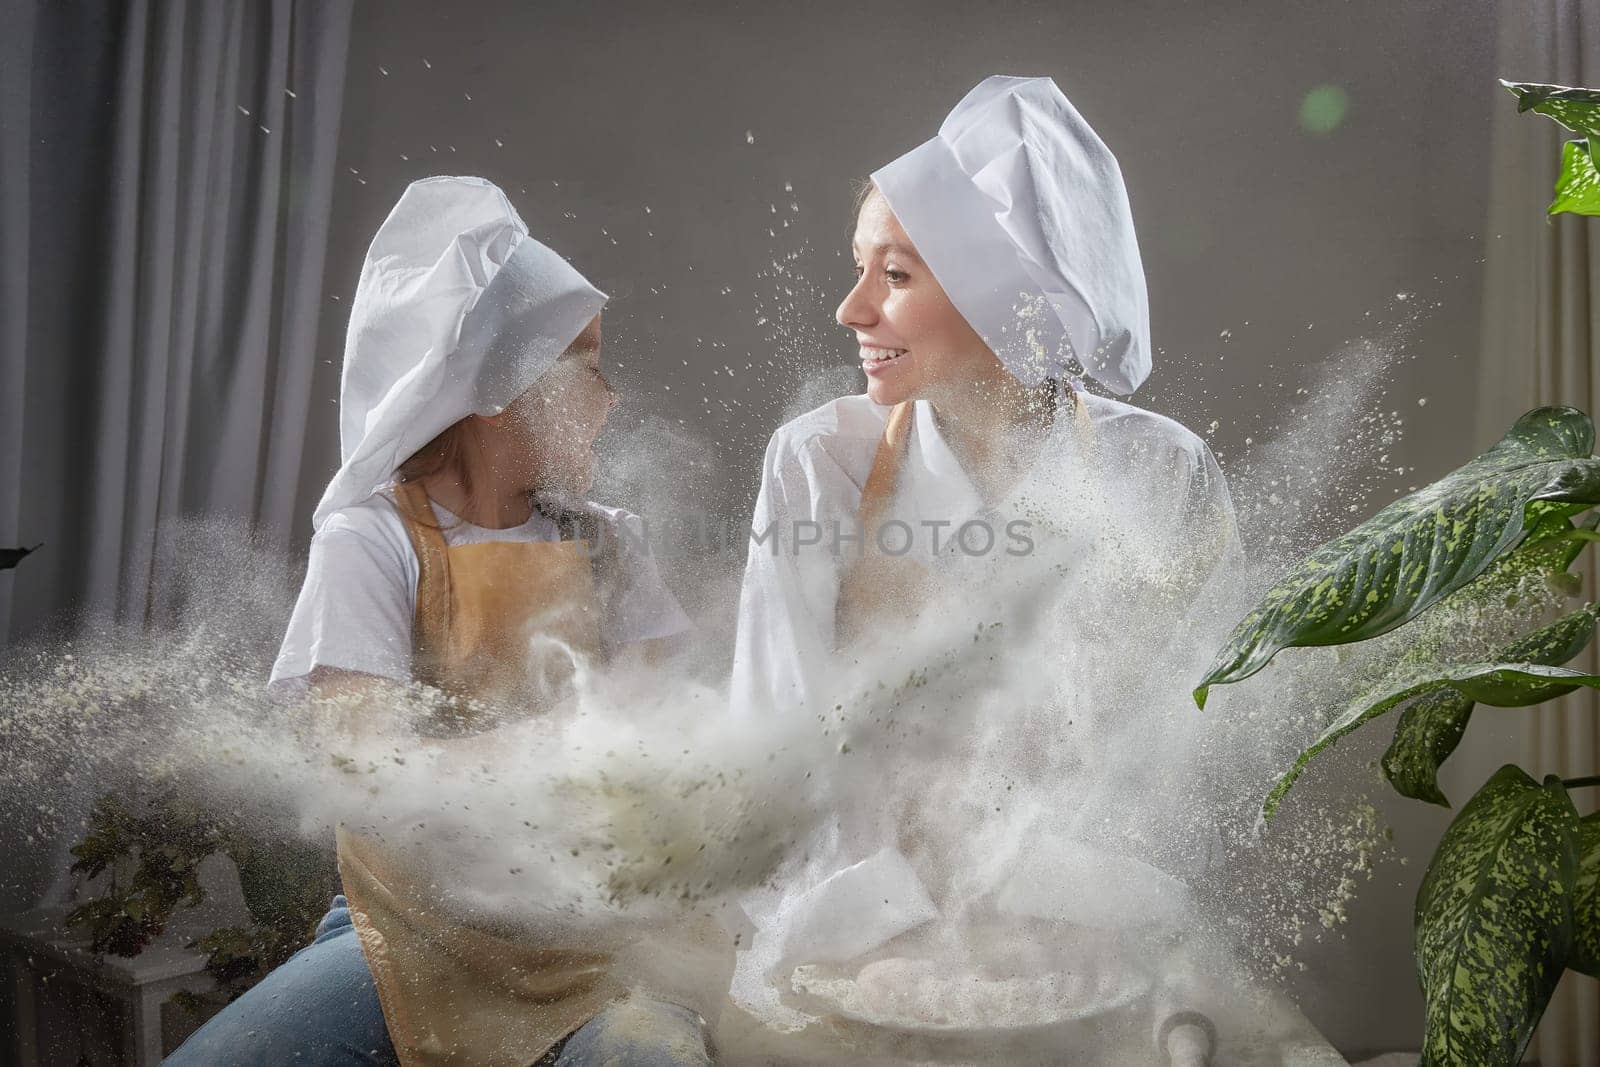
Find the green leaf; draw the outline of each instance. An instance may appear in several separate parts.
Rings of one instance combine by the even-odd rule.
[[[1460,743],[1476,701],[1449,687],[1418,696],[1402,706],[1400,723],[1381,764],[1387,778],[1400,794],[1446,807],[1450,804],[1437,783],[1438,769]],[[1545,523],[1531,532],[1518,549],[1500,558],[1485,573],[1450,598],[1499,602],[1511,608],[1530,578],[1542,579],[1543,587],[1575,596],[1582,579],[1568,570],[1600,523],[1600,514],[1591,514],[1578,526],[1565,519]],[[1587,612],[1577,612],[1549,627],[1500,649],[1493,658],[1504,661],[1528,661],[1558,666],[1568,661],[1592,638],[1594,626],[1587,621]],[[1428,653],[1419,645],[1419,657]]]
[[[71,869],[73,873],[94,878],[126,856],[131,855],[136,847],[136,821],[125,805],[117,797],[106,795],[98,799],[91,810],[86,836],[70,850],[75,859]]]
[[[1547,210],[1548,215],[1563,213],[1593,216],[1600,215],[1600,172],[1595,165],[1594,148],[1600,141],[1600,134],[1586,140],[1567,141],[1563,148],[1562,165],[1555,187],[1555,197]]]
[[[1570,130],[1588,137],[1600,135],[1600,90],[1535,83],[1514,83],[1502,79],[1500,83],[1517,97],[1519,113],[1533,111],[1551,118]]]
[[[1421,1067],[1515,1065],[1523,1052],[1565,966],[1573,939],[1573,899],[1579,819],[1560,780],[1552,775],[1541,787],[1515,766],[1503,767],[1465,806],[1444,835],[1419,891],[1415,916],[1415,951],[1428,1017]]]
[[[1395,735],[1381,763],[1386,777],[1401,795],[1449,807],[1449,803],[1437,784],[1438,769],[1454,751],[1465,730],[1476,701],[1456,688],[1446,686],[1415,698],[1403,710]],[[1502,648],[1494,658],[1503,662],[1527,662],[1557,667],[1571,660],[1591,642],[1596,628],[1597,609],[1592,604]],[[1575,556],[1578,542],[1567,542]]]
[[[1473,699],[1448,687],[1419,696],[1404,709],[1393,739],[1382,760],[1382,769],[1389,782],[1401,795],[1446,807],[1451,805],[1437,783],[1438,769],[1459,744],[1476,703]]]
[[[1585,817],[1580,821],[1577,849],[1578,866],[1574,898],[1574,939],[1572,955],[1567,964],[1572,969],[1600,979],[1600,812]]]
[[[1600,503],[1600,461],[1591,456],[1595,430],[1589,417],[1573,409],[1552,407],[1529,412],[1490,450],[1438,481],[1392,503],[1353,530],[1320,547],[1277,582],[1232,633],[1193,695],[1202,708],[1210,685],[1236,682],[1257,672],[1285,647],[1344,644],[1376,637],[1407,622],[1444,597],[1468,584],[1542,522],[1564,518]]]
[[[1394,680],[1347,706],[1274,784],[1262,807],[1269,821],[1310,760],[1359,727],[1409,699],[1448,688],[1474,702],[1503,707],[1519,707],[1539,703],[1567,693],[1581,686],[1600,689],[1600,675],[1590,675],[1569,669],[1528,662],[1482,662],[1415,669],[1405,680]]]
[[[1570,131],[1580,134],[1585,139],[1568,141],[1563,148],[1562,168],[1557,180],[1555,198],[1546,212],[1551,215],[1563,212],[1586,215],[1600,215],[1600,174],[1594,161],[1600,150],[1600,90],[1531,83],[1513,83],[1502,80],[1502,84],[1518,97],[1518,112],[1532,111],[1548,116]]]

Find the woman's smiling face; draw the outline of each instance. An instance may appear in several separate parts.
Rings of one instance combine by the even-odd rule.
[[[918,253],[885,198],[875,188],[869,192],[858,214],[852,248],[858,279],[836,312],[837,320],[856,334],[863,371],[868,378],[867,395],[876,403],[888,405],[919,398],[930,399],[994,383],[998,376],[1009,377],[998,359],[960,313]]]

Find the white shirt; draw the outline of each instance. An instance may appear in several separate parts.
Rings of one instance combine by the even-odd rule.
[[[844,554],[830,550],[833,531],[852,532],[858,524],[862,493],[892,408],[857,394],[833,400],[777,429],[767,448],[740,601],[730,700],[736,714],[763,707],[794,707],[818,700],[820,687],[835,674],[835,619]],[[1207,555],[1206,570],[1238,545],[1237,530],[1224,478],[1206,443],[1176,421],[1113,399],[1081,392],[1100,472],[1098,521],[1114,515],[1119,525],[1141,530],[1139,541],[1151,552],[1176,557]],[[891,514],[919,534],[914,553],[931,556],[938,535],[947,560],[955,547],[949,539],[966,520],[990,514],[939,428],[930,404],[919,400]],[[1028,496],[1051,494],[1051,472],[1085,459],[1072,416],[1063,410],[1028,476],[998,509],[1000,525],[1025,512]],[[798,523],[818,523],[821,544],[799,548],[790,537]],[[988,554],[1003,567],[1004,547]],[[1003,547],[1006,530],[993,530]],[[773,537],[757,543],[771,527]]]
[[[918,400],[903,463],[884,523],[898,521],[919,532],[938,522],[944,546],[936,551],[930,535],[913,547],[920,559],[962,584],[962,596],[947,603],[970,604],[975,618],[1018,589],[1013,578],[1037,585],[1041,575],[1059,575],[1044,591],[1064,611],[1086,611],[1125,592],[1072,568],[1091,540],[1115,555],[1119,574],[1150,579],[1149,588],[1193,590],[1219,570],[1218,564],[1239,545],[1232,507],[1220,469],[1204,442],[1172,419],[1111,399],[1079,393],[1091,432],[1082,434],[1075,412],[1061,411],[1030,469],[1002,502],[989,509],[942,435],[930,404]],[[831,401],[779,428],[768,445],[740,602],[730,701],[734,714],[815,712],[846,695],[829,690],[848,674],[836,645],[835,618],[847,554],[832,549],[832,529],[855,531],[863,494],[891,409],[858,394]],[[786,1018],[773,1004],[767,974],[780,963],[856,957],[930,917],[935,905],[901,852],[874,832],[876,813],[839,810],[821,830],[793,884],[748,894],[742,903],[758,929],[753,946],[740,956],[734,996],[743,1004]],[[992,521],[1002,539],[1006,523],[1021,517],[1043,518],[1027,533],[1043,554],[1021,566],[1002,550],[978,558],[951,549],[951,537],[970,519]],[[791,535],[795,522],[820,524],[820,543],[802,549]],[[1089,855],[1088,844],[1054,838],[1052,855]],[[1137,670],[1139,642],[1152,636],[1127,633],[1122,644]],[[1019,912],[1032,907],[1017,890]]]
[[[305,580],[272,671],[270,686],[289,688],[319,666],[354,671],[406,682],[411,680],[411,656],[419,566],[411,540],[393,500],[382,491],[357,504],[334,511],[313,537]],[[663,582],[645,540],[642,520],[628,512],[591,503],[582,506],[610,526],[617,552],[619,587],[602,622],[602,638],[609,647],[676,635],[693,626]],[[433,502],[447,546],[488,542],[551,542],[561,540],[556,522],[537,510],[526,523],[510,529],[490,529],[467,523]]]

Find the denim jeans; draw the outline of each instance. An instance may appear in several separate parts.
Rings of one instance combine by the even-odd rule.
[[[399,1060],[388,1037],[376,989],[351,921],[344,896],[338,896],[317,929],[314,941],[214,1017],[164,1061],[166,1067],[275,1067],[301,1063],[310,1067],[397,1067]],[[612,1004],[572,1034],[539,1062],[550,1067],[706,1067],[712,1063],[703,1021],[690,1009],[642,997],[631,997]]]

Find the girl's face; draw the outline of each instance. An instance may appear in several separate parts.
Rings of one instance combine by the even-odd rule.
[[[535,383],[496,416],[486,419],[504,438],[504,453],[520,459],[534,488],[584,492],[592,485],[595,462],[593,445],[620,397],[600,370],[601,320],[598,315]]]
[[[870,400],[887,405],[920,398],[933,400],[990,386],[1009,376],[996,356],[956,308],[916,250],[884,197],[874,189],[863,203],[857,221],[852,247],[858,280],[836,311],[837,320],[855,333]]]

